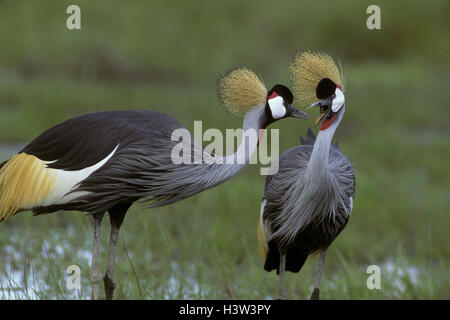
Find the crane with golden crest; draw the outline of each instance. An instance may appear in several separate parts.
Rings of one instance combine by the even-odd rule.
[[[260,252],[265,261],[264,267],[266,271],[276,270],[279,275],[279,290],[280,298],[287,298],[284,279],[285,271],[299,272],[309,255],[320,252],[319,265],[313,293],[310,299],[318,299],[321,279],[327,249],[347,224],[352,210],[355,190],[355,179],[352,165],[336,144],[331,143],[334,134],[344,115],[345,109],[345,82],[341,66],[336,64],[329,55],[319,52],[304,52],[296,55],[290,68],[293,82],[293,87],[296,98],[300,103],[320,108],[320,113],[315,123],[320,128],[316,137],[309,127],[306,139],[301,138],[301,144],[282,153],[279,159],[278,172],[274,175],[267,177],[261,208],[258,233]]]
[[[98,262],[98,257],[101,223],[105,213],[109,213],[111,231],[106,272],[103,278],[106,299],[112,299],[115,287],[114,270],[116,251],[120,227],[129,208],[135,202],[140,200],[150,207],[157,207],[173,203],[215,186],[235,176],[246,164],[258,145],[258,134],[246,136],[234,155],[222,157],[208,153],[199,143],[194,143],[193,154],[202,154],[201,159],[215,159],[214,163],[208,162],[175,164],[172,158],[172,150],[180,142],[171,140],[174,130],[185,128],[169,115],[152,111],[108,111],[89,114],[70,119],[45,131],[8,160],[0,164],[0,222],[20,212],[30,210],[36,215],[64,210],[75,210],[85,212],[92,216],[94,221],[94,240],[91,269],[92,299],[98,299],[102,276]],[[219,78],[219,95],[227,110],[234,114],[244,114],[244,131],[264,129],[271,123],[287,117],[306,118],[307,114],[292,107],[292,94],[288,88],[282,85],[276,85],[268,91],[259,77],[247,68],[236,68]],[[229,159],[240,159],[237,164]]]

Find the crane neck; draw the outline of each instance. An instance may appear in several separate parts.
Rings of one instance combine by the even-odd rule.
[[[250,110],[245,116],[243,124],[243,133],[242,140],[235,153],[227,156],[214,156],[215,162],[213,165],[205,165],[204,169],[205,169],[209,172],[205,175],[207,182],[203,187],[208,188],[214,186],[231,178],[239,172],[248,164],[250,159],[257,148],[259,139],[259,129],[262,129],[265,119],[265,105],[263,104]]]
[[[157,181],[158,188],[157,195],[151,195],[155,198],[158,206],[175,202],[193,195],[215,186],[231,178],[244,168],[249,161],[258,144],[258,136],[259,130],[265,122],[265,105],[261,105],[248,111],[245,117],[243,125],[243,139],[237,150],[234,154],[227,156],[221,156],[212,154],[206,151],[200,143],[193,139],[194,155],[202,155],[199,163],[180,164],[175,164],[162,175],[155,175],[158,179],[160,177],[161,181]],[[187,148],[191,151],[191,139],[181,141],[187,144]],[[154,183],[154,175],[151,183]]]
[[[250,110],[245,116],[243,124],[243,133],[242,140],[237,150],[234,154],[222,157],[223,164],[242,165],[246,165],[255,151],[258,145],[259,137],[259,129],[262,129],[264,121],[264,106],[260,106]]]
[[[329,153],[332,139],[337,128],[339,124],[343,117],[345,110],[345,104],[338,112],[337,116],[333,123],[328,128],[324,130],[320,130],[316,138],[311,156],[308,164],[307,171],[311,176],[320,177],[325,177],[328,175],[329,165]]]

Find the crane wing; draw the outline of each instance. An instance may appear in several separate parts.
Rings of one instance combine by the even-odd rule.
[[[102,168],[107,167],[110,159],[117,157],[120,152],[130,152],[126,147],[138,142],[145,142],[148,154],[152,153],[152,145],[153,137],[161,137],[169,141],[171,133],[175,128],[182,127],[175,119],[161,113],[148,111],[111,111],[90,114],[68,120],[45,131],[13,157],[0,165],[0,220],[22,210],[65,205],[73,200],[91,193],[85,190],[76,190],[79,185],[93,173]]]

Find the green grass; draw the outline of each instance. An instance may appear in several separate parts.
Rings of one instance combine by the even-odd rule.
[[[346,115],[336,134],[342,150],[354,164],[357,188],[353,214],[347,227],[328,251],[321,294],[324,299],[450,299],[448,230],[450,201],[448,196],[450,147],[448,73],[448,2],[437,1],[425,6],[407,1],[378,1],[382,11],[382,31],[368,31],[365,26],[367,1],[340,3],[319,1],[315,3],[243,1],[211,2],[132,2],[78,1],[82,9],[82,31],[67,31],[65,27],[65,9],[71,1],[42,1],[31,6],[31,1],[2,0],[0,6],[0,160],[5,159],[45,129],[68,118],[90,112],[117,109],[149,109],[169,113],[191,130],[194,120],[203,120],[203,128],[239,128],[242,121],[224,112],[216,96],[216,77],[233,66],[246,65],[260,73],[269,87],[278,82],[289,84],[287,65],[296,49],[324,49],[340,59],[346,68],[348,80]],[[128,213],[120,234],[117,269],[117,297],[123,299],[264,299],[277,297],[278,277],[273,273],[265,273],[257,253],[256,230],[264,181],[257,166],[249,166],[235,178],[213,189],[173,205],[150,210],[134,205]],[[77,211],[34,217],[29,213],[22,213],[0,224],[0,299],[77,299],[90,297],[89,267],[93,233],[90,219]],[[287,274],[287,288],[291,298],[304,299],[311,294],[318,257],[310,257],[300,274]],[[297,144],[311,122],[289,119],[275,124],[272,128],[280,128],[281,152]],[[70,291],[65,287],[66,267],[79,264],[82,273],[81,292]],[[367,290],[366,267],[373,264],[381,267],[382,290]],[[109,225],[105,218],[102,233],[102,270],[105,266]]]

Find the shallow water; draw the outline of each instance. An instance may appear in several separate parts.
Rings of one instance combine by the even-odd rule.
[[[47,234],[42,244],[32,248],[23,249],[25,241],[22,236],[12,232],[7,244],[0,252],[0,299],[90,299],[91,293],[89,270],[92,257],[92,244],[88,239],[79,246],[86,249],[75,248],[70,240],[75,238],[76,228],[72,226],[68,226],[64,233],[58,232]],[[152,287],[150,281],[143,279],[139,279],[139,285],[143,288],[142,299],[160,298],[167,299],[192,299],[201,295],[201,291],[197,279],[192,278],[187,275],[183,274],[183,269],[174,261],[169,267],[172,274],[163,285],[154,292],[148,292],[145,288]],[[67,261],[75,261],[82,271],[81,276],[81,290],[68,289],[66,282],[69,276],[66,272],[67,267],[71,264]],[[133,278],[132,283],[127,280],[120,283],[121,289],[126,292],[135,290],[135,279]],[[99,253],[103,255],[107,252],[101,252],[106,248],[101,248]],[[129,252],[130,259],[133,260],[133,254]],[[202,289],[205,294],[205,288]]]
[[[60,267],[55,261],[60,261],[69,254],[73,255],[73,249],[70,243],[67,239],[63,239],[61,233],[50,233],[40,246],[40,250],[37,252],[32,248],[23,250],[25,241],[21,235],[17,236],[13,231],[11,236],[8,240],[8,244],[1,250],[0,281],[0,299],[42,299],[43,297],[47,299],[85,299],[89,297],[76,290],[70,290],[65,287],[68,276],[69,275],[65,274],[67,266]],[[80,262],[84,265],[88,265],[91,258],[91,253],[86,250],[77,250],[76,255],[76,261]],[[84,287],[89,286],[89,282],[82,277],[81,282]]]

